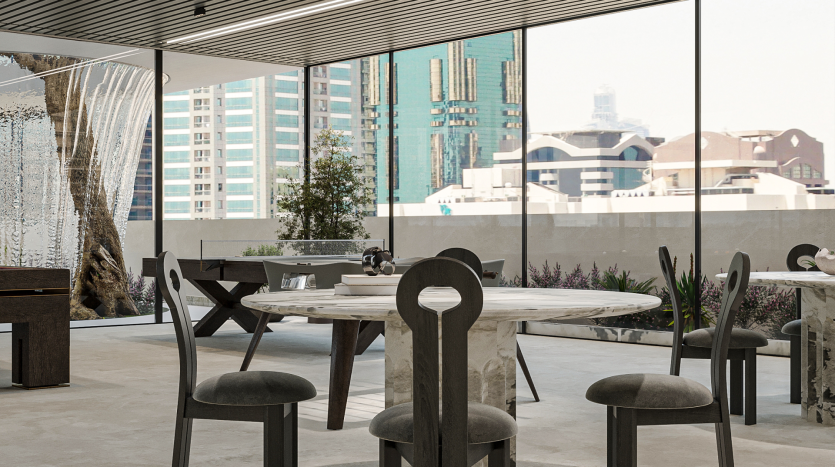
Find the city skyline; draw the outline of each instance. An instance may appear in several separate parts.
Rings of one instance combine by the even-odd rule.
[[[594,110],[594,94],[606,84],[617,93],[617,115],[632,117],[619,122],[620,128],[637,121],[638,134],[674,141],[693,132],[695,82],[678,77],[693,75],[693,2],[683,2],[654,8],[530,29],[528,35],[530,64],[528,70],[529,122],[530,133],[549,133],[608,127],[609,123]],[[835,168],[830,153],[835,144],[835,104],[835,67],[831,61],[819,60],[818,55],[834,49],[831,30],[819,26],[832,20],[819,12],[835,10],[835,5],[810,0],[791,7],[772,1],[733,0],[722,3],[706,1],[703,8],[702,130],[722,132],[803,130],[823,143],[826,162],[823,178],[835,180]],[[463,168],[491,166],[493,153],[512,150],[519,142],[496,146],[502,138],[515,138],[511,130],[498,131],[487,113],[455,120],[454,113],[509,103],[507,88],[487,99],[483,96],[500,88],[486,85],[483,71],[496,53],[496,63],[515,63],[519,39],[505,52],[500,45],[473,57],[470,44],[496,42],[503,34],[396,53],[395,92],[403,88],[395,117],[395,202],[413,202],[451,184],[460,183]],[[352,149],[361,160],[378,204],[388,203],[387,183],[388,149],[387,113],[388,71],[386,56],[375,56],[347,63],[311,68],[314,99],[311,108],[313,132],[330,125],[354,138]],[[292,144],[282,140],[277,146],[275,160],[261,162],[263,170],[275,171],[252,192],[267,202],[280,191],[288,176],[299,172],[294,167],[301,162],[301,139]],[[295,118],[297,136],[302,133],[299,70],[277,80],[295,80],[297,93],[278,93],[275,101],[296,100],[296,109],[278,109],[275,113]],[[455,51],[461,51],[461,84],[448,88],[455,75],[450,68]],[[554,43],[582,41],[585,46],[564,48],[558,57],[549,57]],[[599,31],[615,31],[626,22],[631,25],[630,35],[618,36],[617,48],[612,45],[613,36]],[[799,21],[772,28],[789,9]],[[472,66],[474,95],[467,96],[468,66]],[[770,66],[772,60],[780,60],[797,66]],[[746,22],[735,18],[734,11],[746,11]],[[331,67],[345,79],[332,82]],[[254,217],[275,215],[262,207]],[[401,170],[410,175],[403,187],[399,177]],[[283,139],[293,130],[276,128]],[[469,118],[476,127],[457,126]],[[324,100],[338,101],[336,112]],[[328,86],[344,95],[331,97]],[[671,39],[666,41],[652,40],[659,34]],[[726,50],[725,43],[734,43],[734,50]],[[801,87],[798,70],[805,71]],[[494,69],[488,80],[500,76]],[[260,82],[264,77],[245,81]]]

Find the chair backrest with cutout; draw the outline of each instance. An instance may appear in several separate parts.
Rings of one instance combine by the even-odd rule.
[[[732,259],[724,285],[721,305],[719,313],[716,319],[716,326],[711,353],[711,381],[714,398],[723,401],[727,401],[727,383],[726,378],[727,358],[731,335],[735,318],[747,291],[750,273],[750,258],[745,252],[737,252]]]
[[[810,244],[799,244],[791,249],[787,256],[787,266],[790,271],[821,271],[817,266],[805,267],[798,262],[801,258],[809,256],[813,259],[820,250],[817,246]]]
[[[453,258],[437,257],[422,260],[414,264],[402,277],[398,286],[396,300],[398,312],[413,333],[414,463],[415,467],[434,467],[441,464],[447,467],[467,467],[467,394],[468,368],[467,333],[482,312],[483,296],[479,275],[463,262]],[[451,287],[457,291],[461,300],[456,306],[440,313],[440,322],[443,334],[442,345],[442,388],[439,392],[439,312],[419,304],[419,295],[425,288],[432,287]],[[443,421],[439,420],[439,397],[443,406]],[[438,439],[443,439],[443,451],[439,454]]]
[[[181,295],[180,291],[184,281],[178,260],[172,253],[167,251],[160,254],[157,260],[156,280],[158,281],[162,294],[170,309],[179,351],[180,365],[180,392],[188,396],[192,394],[196,385],[196,378],[197,362],[195,337],[185,295]]]

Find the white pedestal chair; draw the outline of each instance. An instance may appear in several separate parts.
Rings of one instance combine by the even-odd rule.
[[[402,458],[416,467],[469,467],[487,456],[490,467],[510,467],[510,439],[518,433],[515,420],[503,410],[482,404],[468,401],[468,353],[467,332],[481,314],[483,299],[480,277],[463,262],[449,258],[437,257],[422,260],[413,265],[402,277],[398,286],[396,301],[399,314],[412,331],[413,353],[413,401],[388,408],[373,419],[369,427],[370,433],[380,439],[380,467],[400,467]],[[459,304],[440,313],[422,306],[417,299],[423,290],[432,286],[454,288],[462,298]],[[439,323],[442,327],[443,338],[439,347]],[[439,392],[439,370],[443,372],[441,378],[442,388]],[[439,369],[439,350],[442,361]]]
[[[781,331],[790,336],[790,403],[797,404],[801,404],[801,331],[802,327],[801,296],[801,288],[796,288],[796,319],[788,323],[782,327]],[[787,266],[790,271],[821,271],[817,266],[811,266],[800,264],[802,259],[809,257],[813,261],[815,256],[820,250],[817,246],[809,244],[799,244],[791,249],[787,257]]]
[[[172,466],[177,467],[188,467],[191,440],[192,424],[193,419],[205,419],[259,422],[264,424],[264,466],[284,467],[298,465],[298,416],[297,403],[316,397],[316,388],[306,379],[287,373],[262,371],[229,373],[207,379],[200,384],[196,384],[197,359],[195,337],[185,296],[179,295],[182,275],[177,258],[169,252],[163,252],[157,259],[157,278],[164,298],[170,307],[178,345],[180,362],[180,380]]]
[[[609,377],[595,383],[587,389],[586,398],[590,401],[607,406],[607,454],[609,467],[633,467],[637,465],[637,427],[641,425],[657,425],[711,423],[715,425],[719,463],[719,467],[730,467],[734,466],[727,392],[726,370],[728,350],[730,345],[732,325],[747,290],[750,268],[748,254],[737,252],[732,260],[724,287],[721,309],[717,318],[715,338],[711,348],[711,390],[695,381],[675,375],[647,374],[632,374]],[[671,298],[678,300],[670,258],[666,248],[662,247],[659,251],[663,274],[671,292]],[[675,334],[674,351],[681,341],[680,334]]]
[[[476,254],[467,249],[454,247],[442,251],[435,257],[445,257],[457,259],[470,266],[481,280],[482,287],[498,287],[500,283],[501,269],[503,268],[504,260],[495,260],[484,262],[480,260]],[[539,397],[519,344],[517,339],[516,351],[517,355],[517,360],[522,370],[535,401],[540,402]],[[486,277],[483,275],[489,271],[496,274],[496,277]]]

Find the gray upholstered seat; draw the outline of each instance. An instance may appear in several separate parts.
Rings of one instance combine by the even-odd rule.
[[[790,322],[784,325],[781,330],[785,334],[792,336],[801,336],[802,322],[799,318]]]
[[[731,334],[729,349],[739,349],[763,347],[768,345],[768,339],[762,334],[752,330],[737,328],[733,328]],[[713,341],[713,337],[715,333],[715,328],[706,328],[690,332],[684,335],[683,340],[684,345],[695,347],[711,348]]]
[[[302,377],[286,373],[268,371],[251,371],[230,373],[209,378],[198,385],[192,395],[195,400],[209,404],[237,406],[263,406],[288,404],[311,399],[317,395],[314,385]]]
[[[625,374],[606,378],[596,382],[587,390],[586,397],[589,401],[609,406],[643,409],[673,409],[703,407],[713,403],[714,398],[710,390],[701,384],[692,380],[678,376],[655,374]]]
[[[513,417],[501,409],[474,402],[468,402],[468,418],[467,427],[469,444],[479,444],[504,440],[517,435],[517,426]],[[369,431],[373,436],[390,441],[405,443],[413,443],[414,429],[413,416],[414,408],[413,403],[409,402],[389,408],[374,417],[369,426]]]

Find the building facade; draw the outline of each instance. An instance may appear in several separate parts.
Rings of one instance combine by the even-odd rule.
[[[394,76],[394,202],[423,202],[428,196],[450,185],[461,185],[465,169],[493,167],[493,153],[512,150],[521,146],[521,37],[519,31],[395,53]],[[377,159],[378,183],[385,182],[388,160],[386,131],[378,131],[377,151],[386,156]],[[387,66],[380,66],[379,82],[387,95],[389,74]],[[386,190],[378,190],[378,203],[387,203]]]
[[[150,118],[147,126],[141,148],[140,157],[136,173],[132,202],[128,217],[128,220],[153,220],[153,141],[152,130],[153,118]]]
[[[782,131],[768,131],[764,130],[725,132],[703,132],[700,140],[702,165],[702,188],[708,188],[720,184],[729,176],[756,173],[767,173],[781,176],[810,188],[822,188],[829,182],[823,178],[824,168],[824,155],[823,144],[798,128]],[[695,133],[658,146],[653,165],[654,178],[667,178],[667,187],[692,190],[695,186]]]
[[[164,147],[164,219],[270,218],[276,216],[275,201],[285,190],[289,179],[300,177],[304,136],[302,71],[283,73],[164,95],[163,143]],[[352,151],[361,152],[361,141],[355,137],[360,127],[360,60],[312,68],[311,136],[328,127],[343,131],[352,141]]]

